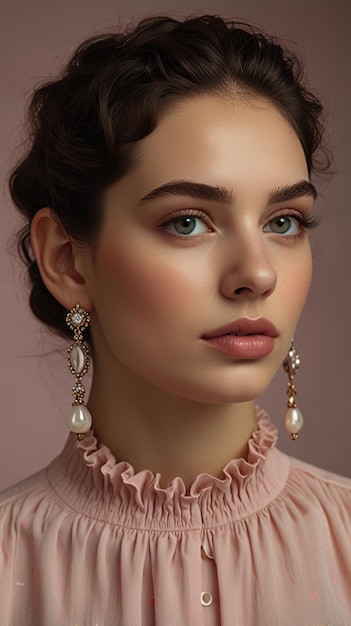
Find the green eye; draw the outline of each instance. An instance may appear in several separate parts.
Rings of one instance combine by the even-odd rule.
[[[177,219],[173,221],[173,226],[177,233],[183,235],[191,234],[194,230],[196,226],[196,219],[193,217],[183,217]]]
[[[277,234],[288,235],[294,235],[299,232],[300,228],[298,221],[294,218],[286,215],[282,215],[277,217],[272,220],[265,226],[264,230],[267,232],[272,232]]]
[[[187,216],[185,215],[172,219],[169,223],[165,225],[166,229],[171,233],[179,236],[194,235],[198,235],[207,232],[208,228],[204,223],[202,219],[191,215]]]

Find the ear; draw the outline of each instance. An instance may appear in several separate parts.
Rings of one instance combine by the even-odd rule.
[[[43,208],[36,213],[31,226],[31,242],[36,261],[43,281],[46,287],[62,306],[69,310],[78,303],[88,311],[92,311],[92,303],[87,292],[85,279],[76,268],[76,258],[77,248],[57,220],[51,208]]]

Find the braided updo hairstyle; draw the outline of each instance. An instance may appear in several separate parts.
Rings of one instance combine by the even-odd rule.
[[[18,238],[21,255],[28,267],[31,288],[30,303],[33,313],[42,321],[63,335],[69,332],[65,323],[66,312],[46,288],[41,278],[30,244],[30,226],[36,211],[49,206],[69,237],[77,241],[90,242],[97,238],[103,215],[103,195],[108,187],[131,169],[136,143],[155,129],[161,109],[187,97],[204,93],[237,96],[260,96],[271,102],[292,125],[303,147],[309,172],[328,167],[328,153],[321,146],[323,126],[321,121],[322,107],[319,101],[305,86],[301,64],[294,54],[285,50],[276,41],[249,25],[205,15],[181,20],[165,17],[150,18],[123,32],[95,36],[82,43],[60,75],[36,89],[29,105],[27,121],[29,149],[10,177],[12,199],[26,220]]]

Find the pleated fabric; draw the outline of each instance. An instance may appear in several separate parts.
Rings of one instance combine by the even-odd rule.
[[[278,433],[263,410],[257,409],[257,429],[250,440],[248,460],[236,459],[225,465],[222,478],[200,473],[187,493],[182,479],[176,477],[167,488],[160,487],[160,477],[147,470],[135,473],[130,464],[116,461],[111,452],[90,433],[80,442],[71,434],[63,452],[44,470],[3,493],[0,499],[0,626],[351,626],[351,480],[334,475],[286,456],[275,448]]]

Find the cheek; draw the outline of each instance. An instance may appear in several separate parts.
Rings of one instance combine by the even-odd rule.
[[[203,304],[209,291],[209,273],[204,272],[203,264],[198,262],[195,268],[189,256],[177,252],[165,254],[163,246],[149,246],[131,244],[131,239],[127,238],[128,246],[123,244],[116,249],[116,244],[103,246],[103,254],[97,256],[94,283],[94,314],[92,318],[92,328],[95,351],[95,363],[112,358],[115,365],[119,364],[121,375],[124,367],[147,380],[156,381],[158,386],[174,389],[174,380],[183,377],[189,368],[189,358],[194,356],[194,348],[197,344],[196,339],[200,334],[201,324],[199,318],[204,308]]]
[[[297,264],[296,273],[295,272],[297,289],[298,289],[301,300],[301,306],[303,306],[309,292],[311,284],[313,267],[312,264],[312,259],[311,252],[309,244],[308,245],[305,261],[300,264]]]
[[[104,302],[104,307],[109,306],[116,316],[126,321],[139,320],[142,325],[151,324],[151,327],[169,324],[180,316],[189,317],[194,311],[195,304],[199,305],[199,299],[205,293],[207,280],[203,267],[193,263],[189,255],[169,254],[162,254],[162,250],[140,242],[127,246],[123,244],[117,247],[114,242],[104,244],[103,252],[97,260],[97,292],[96,308],[99,309],[99,301]]]
[[[309,244],[306,244],[305,253],[298,258],[293,260],[287,269],[286,274],[282,276],[282,282],[284,294],[284,300],[285,306],[283,307],[287,317],[297,321],[301,313],[310,289],[312,274],[312,259]]]

